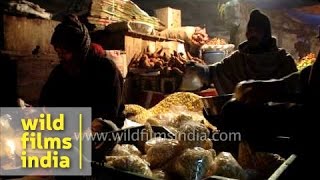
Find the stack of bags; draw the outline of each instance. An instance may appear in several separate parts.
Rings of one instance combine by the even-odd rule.
[[[157,18],[149,16],[146,12],[141,9],[135,4],[131,1],[127,0],[92,0],[92,4],[90,12],[90,16],[88,17],[88,21],[92,24],[96,25],[97,26],[106,26],[114,22],[125,21],[125,22],[134,21],[139,21],[144,23],[148,23],[154,26],[155,28],[156,29],[163,28],[163,26]]]

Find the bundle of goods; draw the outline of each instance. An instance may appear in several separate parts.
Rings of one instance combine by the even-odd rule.
[[[216,152],[214,147],[215,145],[210,138],[210,130],[215,132],[216,128],[207,121],[202,115],[203,104],[199,96],[195,94],[187,92],[178,92],[168,96],[159,103],[150,109],[146,109],[137,105],[125,105],[125,115],[130,119],[146,126],[163,126],[170,130],[174,135],[174,139],[170,139],[152,136],[144,142],[144,148],[139,152],[131,147],[130,151],[134,157],[130,162],[128,159],[128,149],[127,145],[122,148],[116,147],[111,155],[114,156],[121,155],[124,163],[130,163],[136,158],[140,158],[136,168],[128,167],[125,171],[137,172],[144,174],[150,177],[162,179],[169,179],[173,176],[182,179],[201,179],[211,176],[220,176],[228,178],[243,179],[249,179],[253,178],[260,179],[265,179],[271,175],[284,161],[282,157],[276,154],[261,152],[255,152],[247,145],[241,145],[238,157],[236,159],[230,152]],[[146,168],[143,162],[147,163],[148,168]],[[114,159],[107,156],[107,160]],[[152,173],[150,176],[150,169]]]
[[[184,41],[186,48],[185,46],[186,51],[191,53],[194,56],[198,56],[199,52],[199,48],[206,43],[209,39],[209,37],[207,33],[205,28],[189,26],[185,26],[185,27],[174,28],[166,29],[160,32],[159,36],[166,37],[166,38],[179,39]]]
[[[311,65],[315,62],[316,58],[316,55],[312,53],[309,54],[301,59],[297,61],[297,67],[298,71],[300,71],[304,69],[306,67]]]
[[[177,53],[175,50],[173,54],[169,55],[163,52],[163,51],[162,47],[161,49],[155,51],[155,52],[151,53],[148,49],[141,53],[137,55],[137,54],[132,58],[129,65],[129,69],[133,70],[137,69],[142,72],[153,72],[160,71],[160,74],[167,75],[173,74],[182,76],[184,71],[185,71],[185,64],[188,62],[194,62],[202,64],[204,64],[204,61],[198,58],[194,57],[192,57],[188,52],[187,55],[187,59],[183,53]]]
[[[89,23],[94,25],[98,28],[96,29],[103,29],[107,26],[113,23],[114,23],[118,22],[114,20],[111,20],[111,18],[102,18],[90,16],[87,17]]]
[[[206,43],[209,39],[209,37],[207,33],[205,28],[196,27],[194,33],[192,35],[192,40],[193,44],[200,46]]]
[[[223,39],[218,38],[214,38],[205,43],[208,45],[225,45],[228,43]]]
[[[192,40],[192,36],[195,32],[195,29],[198,27],[190,26],[185,26],[183,27],[171,28],[163,30],[164,31],[159,32],[159,36],[167,38],[176,39],[182,40],[189,44],[193,42],[190,41]]]
[[[207,177],[214,176],[244,180],[245,179],[265,179],[270,176],[273,172],[268,172],[263,169],[248,169],[242,166],[232,154],[228,152],[216,152],[212,144],[210,146],[202,147],[198,144],[193,144],[188,147],[184,146],[179,138],[173,139],[155,137],[148,140],[144,143],[144,148],[141,152],[133,145],[126,144],[118,145],[115,147],[111,154],[107,154],[105,157],[105,163],[102,164],[106,167],[112,167],[127,172],[136,173],[148,178],[165,179],[171,179],[173,178],[199,180]],[[280,161],[276,159],[272,160],[269,158],[262,158],[265,168],[268,167],[268,163],[280,162],[279,167],[283,160]]]
[[[121,22],[114,22],[110,24],[106,27],[104,27],[105,30],[109,32],[128,32],[126,31],[132,32],[144,34],[148,35],[152,35],[155,33],[153,25],[151,24],[139,21],[126,21],[128,22],[123,21]]]
[[[152,125],[159,125],[167,127],[173,131],[177,131],[184,124],[188,122],[195,122],[194,127],[204,126],[212,131],[216,131],[216,127],[209,123],[205,118],[202,111],[204,106],[200,96],[193,93],[185,92],[178,92],[172,94],[168,96],[150,109],[146,109],[137,105],[133,105],[131,104],[125,105],[125,114],[127,118],[138,123],[143,124],[149,123]]]
[[[46,12],[46,10],[42,8],[38,5],[28,1],[24,0],[19,0],[21,1],[10,1],[8,4],[8,9],[5,10],[11,13],[18,14],[20,14],[30,16],[32,16],[45,19],[51,19],[53,14]]]
[[[223,39],[217,38],[213,38],[205,43],[205,44],[201,46],[201,51],[217,51],[226,52],[224,53],[228,54],[233,51],[235,46],[233,44],[229,44]]]
[[[110,156],[106,156],[105,160],[106,160],[105,166],[143,175],[150,178],[165,179],[170,179],[177,176],[183,179],[200,179],[214,174],[218,168],[215,164],[214,160],[216,156],[216,153],[212,146],[205,149],[197,146],[188,148],[184,148],[177,139],[153,138],[145,142],[145,151],[143,155],[129,154],[126,155],[114,153]],[[128,145],[119,145],[123,147]],[[118,147],[114,148],[118,150]]]
[[[88,19],[89,22],[96,25],[102,25],[106,26],[111,23],[113,22],[126,21],[126,22],[133,21],[138,21],[152,25],[155,29],[163,29],[164,25],[160,22],[160,20],[154,17],[149,16],[146,12],[139,8],[136,4],[129,0],[124,1],[122,0],[93,0],[92,3],[90,12],[90,16]]]

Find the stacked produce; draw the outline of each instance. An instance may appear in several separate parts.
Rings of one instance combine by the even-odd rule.
[[[302,60],[298,60],[297,64],[297,68],[299,72],[300,71],[306,67],[311,65],[315,62],[316,58],[316,55],[312,53],[309,54],[301,59]]]
[[[172,28],[166,29],[158,33],[160,34],[157,35],[164,37],[174,39],[179,39],[184,41],[185,43],[185,47],[186,51],[191,53],[194,57],[199,55],[199,48],[206,43],[209,39],[209,37],[207,33],[205,28],[198,27],[192,26],[184,26],[182,27]]]
[[[233,51],[235,46],[232,44],[228,44],[224,39],[218,38],[213,38],[205,43],[200,49],[203,51],[221,51],[226,53],[227,54],[228,54]]]
[[[211,45],[226,45],[227,43],[224,39],[218,38],[214,38],[212,39],[207,42],[206,43],[206,44]]]
[[[205,44],[209,39],[209,37],[207,33],[205,28],[196,27],[194,33],[192,35],[192,43],[195,45],[200,46]]]
[[[146,23],[153,25],[155,29],[163,29],[164,25],[160,22],[160,20],[154,17],[149,16],[146,12],[139,8],[136,4],[131,1],[127,0],[126,1],[120,0],[93,0],[92,3],[90,12],[90,16],[88,19],[90,23],[100,25],[107,25],[111,23],[113,21],[138,21]]]
[[[192,26],[185,26],[181,27],[173,28],[166,29],[160,32],[159,33],[158,35],[163,37],[175,39],[179,39],[185,41],[185,43],[189,44],[190,45],[198,46],[198,47],[206,43],[209,39],[209,37],[207,33],[205,28],[198,27]]]
[[[162,74],[169,74],[173,72],[174,73],[180,75],[182,75],[185,69],[185,64],[189,62],[194,62],[202,64],[204,64],[204,61],[198,58],[194,57],[193,57],[188,53],[187,52],[187,57],[186,59],[183,53],[177,53],[175,50],[173,54],[169,55],[163,52],[163,48],[158,50],[152,53],[147,50],[133,57],[129,65],[129,69],[135,68],[150,72],[158,71]]]

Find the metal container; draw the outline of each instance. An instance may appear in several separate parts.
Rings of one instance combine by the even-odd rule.
[[[225,58],[225,52],[221,51],[218,51],[208,50],[203,52],[202,53],[202,58],[206,63],[207,64],[209,65],[219,62]]]

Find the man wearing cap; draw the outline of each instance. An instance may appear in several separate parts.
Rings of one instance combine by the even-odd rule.
[[[203,74],[204,81],[205,81],[209,84],[214,83],[215,86],[219,94],[224,94],[233,93],[237,84],[241,81],[253,79],[264,80],[274,78],[280,78],[297,71],[297,69],[293,58],[283,49],[278,48],[277,45],[276,39],[271,36],[271,26],[268,17],[258,10],[253,10],[250,15],[250,19],[247,25],[247,29],[246,34],[247,40],[239,45],[238,50],[218,63],[208,66],[199,66],[195,68],[199,73]]]
[[[92,107],[92,118],[101,118],[113,121],[118,127],[122,127],[124,118],[123,119],[122,113],[124,106],[122,103],[122,94],[123,80],[120,72],[112,61],[103,57],[104,52],[99,45],[91,43],[91,41],[88,30],[78,19],[77,16],[69,15],[56,27],[52,36],[51,43],[54,47],[60,59],[60,64],[54,68],[42,90],[39,105],[47,107]]]
[[[307,67],[299,72],[295,72],[283,78],[267,80],[263,81],[259,80],[243,81],[238,84],[235,91],[235,99],[227,103],[224,107],[222,112],[223,122],[218,126],[221,131],[238,131],[242,132],[242,139],[248,140],[257,152],[269,148],[269,150],[274,148],[274,141],[277,136],[289,136],[290,146],[286,147],[289,151],[297,156],[296,160],[287,168],[285,175],[282,179],[308,179],[314,176],[314,170],[312,164],[317,153],[315,152],[314,143],[318,140],[314,133],[319,131],[317,124],[320,98],[320,52],[319,50],[317,58],[313,65]],[[319,36],[316,37],[320,40],[320,25],[319,28]],[[267,102],[277,102],[272,104]]]

